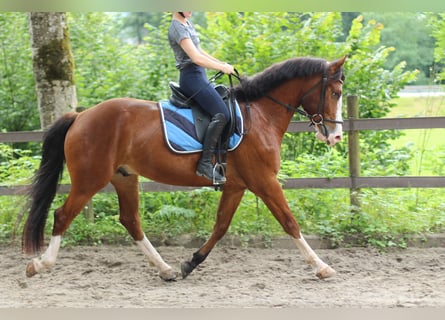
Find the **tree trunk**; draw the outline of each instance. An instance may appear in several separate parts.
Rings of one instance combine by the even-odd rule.
[[[65,13],[47,12],[33,12],[29,14],[29,21],[31,40],[34,76],[36,81],[36,86],[41,125],[42,129],[46,128],[64,113],[75,110],[77,104],[77,100],[74,82],[74,64],[69,41],[69,33]]]

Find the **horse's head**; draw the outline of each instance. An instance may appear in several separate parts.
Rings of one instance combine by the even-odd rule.
[[[342,106],[342,87],[344,79],[343,68],[347,56],[332,62],[327,64],[325,70],[321,75],[321,79],[317,76],[312,77],[311,81],[308,85],[309,89],[301,98],[300,103],[310,119],[311,123],[314,127],[316,131],[316,137],[331,146],[342,140],[343,131]]]

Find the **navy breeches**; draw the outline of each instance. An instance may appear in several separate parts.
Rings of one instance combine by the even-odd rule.
[[[215,114],[220,113],[224,114],[227,120],[229,119],[229,113],[225,104],[221,97],[215,89],[212,83],[209,84],[204,68],[192,63],[191,65],[187,66],[180,70],[180,78],[179,82],[181,90],[187,95],[191,96],[197,93],[193,98],[199,105],[213,117]]]

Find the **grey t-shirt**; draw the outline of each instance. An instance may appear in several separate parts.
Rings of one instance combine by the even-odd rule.
[[[176,60],[176,68],[180,69],[192,63],[192,61],[181,47],[180,44],[181,40],[187,38],[191,39],[194,44],[199,51],[200,47],[200,41],[197,33],[192,23],[187,20],[187,26],[183,24],[177,20],[173,19],[170,26],[168,33],[168,39]]]

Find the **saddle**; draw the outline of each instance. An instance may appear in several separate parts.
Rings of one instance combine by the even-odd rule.
[[[196,134],[201,143],[204,139],[206,130],[211,120],[211,116],[199,106],[199,105],[193,98],[188,96],[182,92],[178,83],[171,81],[169,83],[171,94],[169,98],[170,103],[180,108],[191,109],[194,118]],[[229,88],[223,85],[219,84],[214,87],[225,103],[229,111],[230,117],[221,137],[221,145],[227,145],[228,140],[234,132],[236,127],[235,110],[235,102],[231,95]]]
[[[222,133],[215,151],[216,159],[216,163],[213,170],[220,172],[221,175],[225,177],[227,151],[228,151],[231,136],[235,133],[236,127],[236,101],[230,91],[226,86],[220,84],[215,86],[215,89],[224,101],[229,111],[229,119]],[[194,127],[198,141],[202,143],[205,137],[206,131],[211,120],[211,116],[201,108],[195,100],[193,100],[193,96],[188,96],[181,91],[180,86],[176,83],[171,81],[169,84],[171,89],[171,94],[169,101],[171,104],[181,109],[191,109],[194,122]],[[217,189],[221,189],[223,185],[217,185],[214,179],[214,184]],[[209,85],[213,85],[210,81]]]

